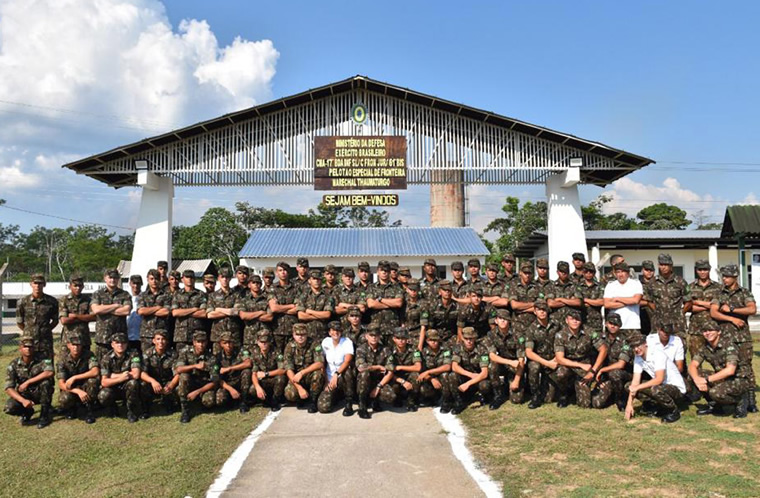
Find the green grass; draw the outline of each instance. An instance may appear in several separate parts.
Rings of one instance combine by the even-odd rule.
[[[730,417],[697,417],[693,405],[676,424],[662,424],[659,420],[638,416],[628,423],[614,407],[603,410],[583,410],[573,406],[560,410],[553,404],[529,411],[526,405],[516,406],[507,403],[495,412],[482,408],[464,410],[460,417],[468,432],[468,445],[488,473],[503,485],[504,496],[568,496],[575,497],[598,496],[760,496],[760,414],[750,414],[747,419],[737,420]],[[760,361],[754,363],[756,374],[760,375]]]
[[[160,411],[146,421],[129,424],[124,417],[112,419],[101,417],[91,426],[80,420],[69,421],[57,416],[49,427],[39,431],[35,426],[21,427],[17,418],[0,413],[0,468],[2,472],[0,495],[34,497],[132,497],[143,496],[160,497],[203,496],[227,458],[268,412],[258,406],[243,416],[237,410],[196,415],[190,424],[179,424],[179,414],[165,415]],[[15,340],[3,345],[0,363],[3,373],[9,361],[17,355]],[[2,395],[3,406],[8,396]]]

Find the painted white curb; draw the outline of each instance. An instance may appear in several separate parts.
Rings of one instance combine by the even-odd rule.
[[[280,414],[282,410],[275,412],[270,412],[264,419],[246,438],[227,460],[221,469],[217,478],[212,484],[208,490],[206,496],[208,498],[218,498],[229,486],[239,472],[243,464],[251,452],[255,444],[260,437]]]
[[[432,412],[442,427],[447,433],[447,438],[451,446],[453,454],[460,462],[479,487],[488,498],[493,498],[502,497],[501,487],[481,470],[475,461],[473,455],[466,446],[465,442],[466,431],[457,417],[453,415],[440,413],[440,408],[435,408]]]

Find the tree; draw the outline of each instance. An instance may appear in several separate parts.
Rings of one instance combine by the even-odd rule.
[[[259,228],[330,228],[402,226],[402,220],[389,221],[390,215],[386,210],[369,209],[365,207],[328,207],[321,203],[317,206],[316,210],[310,209],[307,214],[294,214],[285,212],[279,209],[271,209],[250,206],[248,202],[237,202],[236,207],[238,221],[248,230]]]
[[[586,206],[581,207],[585,230],[633,230],[640,229],[635,219],[629,217],[623,213],[616,213],[609,215],[603,213],[603,206],[613,200],[611,196],[602,194]]]
[[[173,256],[178,259],[195,259],[212,258],[220,264],[224,262],[234,267],[238,258],[238,254],[248,235],[236,216],[225,208],[216,207],[208,209],[196,225],[192,227],[176,227],[173,233],[176,239],[174,239]]]
[[[682,230],[692,223],[686,216],[686,212],[675,206],[664,203],[659,203],[647,207],[639,211],[636,216],[643,230]]]
[[[536,230],[546,230],[547,206],[546,202],[525,202],[521,207],[518,197],[506,197],[506,204],[501,208],[506,217],[494,219],[486,228],[485,232],[493,231],[500,235],[492,247],[492,255],[499,258],[507,252],[512,252]]]

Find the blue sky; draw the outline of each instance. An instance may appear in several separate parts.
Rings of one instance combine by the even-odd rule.
[[[476,2],[300,2],[109,0],[61,10],[52,0],[0,0],[0,151],[0,195],[13,207],[75,219],[129,227],[136,221],[139,193],[136,189],[115,190],[58,168],[61,163],[207,118],[359,74],[601,142],[655,159],[657,163],[605,189],[616,198],[611,208],[633,214],[648,204],[663,201],[678,205],[694,217],[701,211],[706,221],[721,221],[727,203],[757,203],[760,193],[756,185],[760,164],[756,146],[758,101],[757,89],[760,3],[733,2],[730,9],[717,2]],[[304,188],[298,205],[285,190],[180,188],[175,199],[176,221],[191,224],[210,206],[233,207],[235,200],[304,211],[322,195]],[[543,187],[505,186],[470,188],[471,224],[480,229],[497,214],[506,194],[537,201],[543,197]],[[401,206],[390,213],[410,226],[427,224],[427,189],[417,186],[401,194]],[[27,230],[35,225],[68,226],[69,221],[0,208],[0,223],[17,223]],[[599,187],[581,187],[582,201],[588,202],[603,192]]]

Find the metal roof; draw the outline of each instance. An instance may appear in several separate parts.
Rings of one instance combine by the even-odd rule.
[[[721,236],[732,238],[738,235],[751,238],[760,238],[760,206],[752,205],[741,205],[737,206],[728,206],[725,214]]]
[[[388,227],[383,228],[270,228],[254,230],[239,254],[240,258],[295,258],[300,256],[307,257],[372,257],[427,256],[485,256],[490,253],[473,228]]]
[[[215,266],[212,259],[203,259],[199,260],[172,260],[172,269],[180,272],[181,273],[188,269],[193,270],[197,278],[202,277],[211,266],[212,270],[212,273],[215,272]],[[117,269],[121,275],[125,278],[131,275],[131,261],[122,260],[117,264]]]
[[[136,184],[137,172],[107,172],[105,167],[117,160],[140,159],[145,153],[211,133],[222,128],[236,125],[324,98],[358,90],[365,90],[376,94],[385,95],[405,101],[513,131],[572,148],[584,153],[591,153],[613,161],[617,168],[588,170],[581,171],[581,182],[603,186],[655,161],[651,159],[597,142],[529,123],[492,112],[468,106],[358,75],[353,77],[249,108],[224,115],[136,142],[118,147],[62,166],[118,188],[123,186]]]

